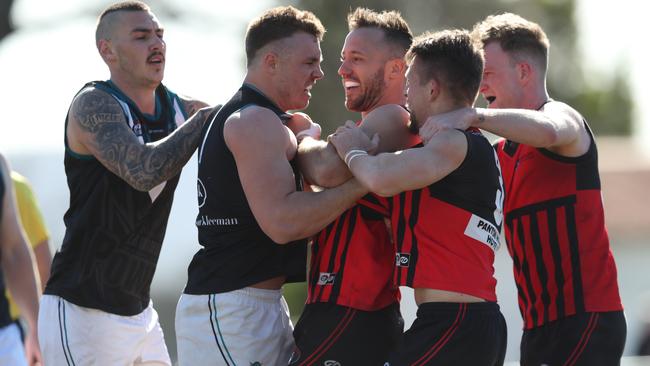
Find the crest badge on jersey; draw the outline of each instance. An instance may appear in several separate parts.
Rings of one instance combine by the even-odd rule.
[[[197,177],[197,189],[198,207],[201,208],[205,203],[207,196],[207,192],[204,185],[201,180]]]

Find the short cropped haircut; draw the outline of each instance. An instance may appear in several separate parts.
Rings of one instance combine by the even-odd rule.
[[[400,13],[396,11],[384,11],[380,13],[366,8],[359,8],[349,13],[347,18],[348,22],[348,27],[350,32],[360,28],[377,28],[383,31],[386,42],[395,47],[397,52],[394,57],[403,57],[410,47],[413,41],[413,35],[407,23],[402,17]]]
[[[490,15],[484,20],[476,24],[473,29],[473,36],[480,40],[484,46],[493,41],[498,42],[503,50],[512,56],[517,60],[523,56],[527,56],[531,57],[538,62],[543,71],[546,71],[548,62],[548,55],[550,44],[547,36],[541,27],[536,23],[527,20],[518,15],[511,13],[505,13],[497,15]]]
[[[419,70],[418,77],[423,84],[433,79],[450,92],[451,97],[458,102],[473,104],[478,94],[484,66],[484,56],[480,46],[467,30],[456,29],[424,34],[416,38],[406,56],[407,62],[412,63],[416,56],[419,63]]]
[[[246,32],[245,43],[247,62],[249,65],[255,57],[258,50],[271,42],[292,36],[295,32],[304,32],[313,35],[320,41],[322,40],[325,30],[321,22],[312,12],[300,10],[292,6],[283,6],[268,10],[249,24]]]
[[[96,42],[98,45],[99,40],[105,38],[109,30],[109,25],[105,20],[106,16],[113,13],[121,11],[150,11],[150,7],[146,4],[142,2],[138,1],[122,1],[124,2],[115,3],[104,9],[98,18],[95,37],[96,38]]]

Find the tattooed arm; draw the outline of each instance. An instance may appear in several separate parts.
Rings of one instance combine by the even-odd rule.
[[[188,120],[181,127],[165,138],[156,142],[142,145],[127,125],[126,118],[122,109],[115,98],[106,92],[97,89],[89,88],[78,95],[73,102],[69,114],[68,124],[66,132],[70,149],[79,154],[92,155],[103,165],[134,188],[141,191],[147,191],[178,174],[189,159],[199,144],[201,131],[212,108],[203,108]]]
[[[182,105],[188,117],[188,118],[193,116],[197,112],[201,109],[210,106],[204,102],[199,100],[193,99],[189,97],[181,95],[177,95],[181,101]]]

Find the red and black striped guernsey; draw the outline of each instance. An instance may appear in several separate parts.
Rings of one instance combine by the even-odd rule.
[[[465,159],[457,169],[442,179],[422,189],[404,192],[391,198],[390,210],[392,233],[396,249],[394,263],[395,267],[394,282],[402,286],[444,290],[472,295],[492,302],[496,301],[494,270],[494,254],[499,245],[499,235],[502,219],[503,188],[496,155],[488,140],[477,131],[465,131],[468,147]]]
[[[544,149],[539,149],[509,141],[498,142],[497,149],[506,188],[505,213],[505,233],[509,251],[513,259],[513,269],[519,297],[519,305],[524,321],[524,329],[530,329],[573,314],[585,312],[619,311],[622,307],[618,289],[615,263],[610,249],[608,236],[605,226],[596,146],[592,136],[589,151],[580,157],[570,158],[561,156]]]
[[[313,238],[307,303],[327,302],[366,311],[376,311],[400,300],[399,289],[392,282],[394,252],[383,214],[387,205],[386,199],[368,194],[356,205],[345,212]]]

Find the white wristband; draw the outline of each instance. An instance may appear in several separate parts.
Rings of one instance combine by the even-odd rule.
[[[351,162],[352,162],[354,158],[361,156],[366,156],[368,155],[367,152],[364,151],[358,152],[350,156],[346,164],[351,171]]]
[[[353,149],[349,151],[346,154],[344,158],[344,162],[345,162],[347,166],[349,161],[350,160],[352,155],[359,154],[367,154],[367,152],[363,150],[357,149]]]

